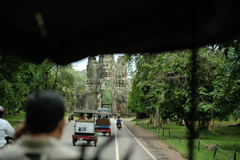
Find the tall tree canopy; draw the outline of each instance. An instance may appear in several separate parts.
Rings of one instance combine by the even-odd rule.
[[[131,65],[134,61],[136,68],[132,84],[132,90],[129,95],[128,108],[135,112],[148,114],[155,113],[156,107],[160,105],[159,113],[162,118],[172,118],[176,116],[184,120],[188,129],[193,130],[193,126],[191,126],[188,114],[190,112],[191,104],[191,92],[190,88],[191,72],[190,58],[191,52],[190,50],[186,50],[182,51],[166,52],[159,54],[144,54],[126,55],[125,58],[129,65],[129,70],[131,70]],[[239,83],[240,74],[239,49],[239,45],[234,44],[233,46],[224,46],[224,48],[218,45],[207,46],[198,50],[197,69],[197,78],[196,89],[197,97],[196,102],[197,106],[195,115],[199,121],[198,130],[194,133],[197,138],[199,131],[205,127],[205,122],[217,117],[221,119],[226,118],[232,113],[236,119],[240,114],[239,102],[237,98],[240,92]]]
[[[28,62],[24,60],[19,59],[13,56],[8,56],[4,57],[0,55],[0,101],[0,105],[4,107],[7,114],[15,113],[20,111],[23,107],[24,102],[28,94],[38,91],[45,90],[54,90],[64,98],[66,106],[76,102],[77,98],[72,94],[75,90],[75,87],[86,83],[86,71],[75,71],[71,65],[66,65],[62,66],[58,65],[47,59],[40,64],[36,65]]]

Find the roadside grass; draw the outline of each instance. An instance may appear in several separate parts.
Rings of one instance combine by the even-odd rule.
[[[5,115],[4,119],[8,121],[12,126],[14,128],[16,128],[19,124],[20,126],[20,123],[24,120],[25,116],[25,112],[24,111],[20,111],[20,113],[15,115]]]
[[[239,137],[240,135],[240,125],[236,125],[238,126],[219,126],[214,128],[216,132],[217,132],[223,135],[233,137]]]
[[[225,151],[234,151],[236,148],[238,153],[240,153],[240,136],[239,131],[240,125],[236,130],[236,126],[234,127],[222,126],[218,126],[219,131],[220,130],[224,130],[226,135],[233,135],[236,137],[230,137],[224,136],[214,132],[204,131],[203,130],[200,134],[200,141],[206,144],[207,144],[207,146],[201,143],[200,144],[200,151],[198,151],[198,139],[194,140],[194,149],[193,151],[194,159],[203,160],[210,160],[214,159],[213,156],[215,148],[215,146],[217,143],[219,148]],[[146,129],[146,123],[142,124],[146,120],[140,120],[137,122],[133,120],[132,123],[134,124],[138,123],[141,127],[151,132],[153,132],[157,135],[159,135],[161,140],[165,143],[169,145],[169,147],[181,153],[184,158],[188,158],[189,151],[188,146],[188,140],[187,138],[189,133],[185,126],[177,126],[175,123],[163,124],[163,127],[154,129],[152,125]],[[233,152],[229,153],[228,152],[224,152],[218,149],[216,154],[215,159],[227,160],[228,159],[233,159],[234,154]],[[180,142],[179,139],[179,132],[181,136]],[[163,134],[163,128],[165,128],[164,131],[164,137]],[[167,128],[170,128],[170,137],[169,134],[169,129]],[[239,158],[240,154],[236,156]],[[222,124],[218,122],[217,122],[217,124]],[[225,122],[224,124],[229,124]],[[173,139],[172,136],[172,132],[173,134]],[[237,121],[236,124],[238,123]]]
[[[235,123],[235,121],[232,117],[231,115],[229,118],[229,120],[221,121],[218,119],[214,120],[214,124],[215,126],[224,125],[232,125],[230,124],[235,125],[240,123],[240,118],[238,118],[238,119]]]
[[[215,128],[214,128],[216,132],[217,132],[223,135],[234,137],[239,137],[240,135],[240,119],[238,119],[235,123],[235,120],[231,118],[227,121],[221,121],[217,120],[214,122]]]
[[[123,119],[135,119],[137,117],[128,117],[126,118],[120,118]]]
[[[20,126],[20,123],[24,120],[25,116],[25,112],[21,111],[19,112],[21,113],[14,115],[5,115],[4,119],[8,121],[12,126],[14,128],[16,128],[19,124]],[[68,121],[68,113],[70,112],[65,112],[64,117],[65,120]]]

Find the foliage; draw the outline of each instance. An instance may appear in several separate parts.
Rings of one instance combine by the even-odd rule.
[[[190,124],[189,113],[191,109],[191,92],[190,88],[191,72],[192,67],[190,62],[191,50],[185,50],[181,51],[167,52],[159,54],[137,54],[130,56],[126,56],[125,59],[131,63],[134,59],[137,69],[134,76],[132,86],[132,90],[129,95],[128,108],[134,112],[143,113],[154,113],[157,106],[160,106],[159,114],[164,119],[177,117],[184,120],[186,125],[190,130],[195,129]],[[199,131],[205,127],[205,121],[207,121],[214,117],[219,116],[219,109],[214,102],[214,94],[213,96],[216,70],[221,67],[221,52],[216,52],[216,46],[208,46],[200,49],[199,48],[197,62],[197,73],[198,80],[195,84],[197,96],[196,102],[197,106],[197,111],[195,114],[199,121],[199,127],[195,135],[198,136]]]
[[[108,89],[106,89],[103,91],[102,98],[103,103],[111,103],[112,101],[111,95]]]
[[[131,56],[129,55],[125,55],[125,57],[127,61],[128,66],[128,70],[134,74],[134,78],[132,80],[132,90],[129,95],[129,98],[127,108],[131,109],[132,112],[139,113],[153,113],[155,110],[155,106],[151,105],[152,104],[151,99],[151,95],[146,95],[150,88],[149,81],[147,80],[149,71],[151,70],[150,64],[152,64],[154,59],[152,55],[146,54],[136,54]],[[132,71],[132,65],[131,65],[133,61],[135,61],[136,71]]]
[[[214,99],[214,103],[217,107],[218,108],[217,113],[219,118],[220,117],[222,121],[227,116],[231,114],[232,114],[233,118],[237,120],[237,119],[240,115],[240,103],[239,99],[240,91],[240,44],[235,41],[233,44],[228,46],[224,48],[224,56],[221,60],[220,67],[217,68],[214,75],[214,91],[210,94],[212,95]]]
[[[66,105],[70,105],[77,102],[76,94],[72,94],[76,91],[76,86],[82,85],[86,83],[86,70],[80,71],[75,71],[71,65],[60,66],[47,59],[40,64],[33,64],[31,63],[13,56],[0,56],[0,96],[1,94],[0,104],[5,108],[6,114],[12,114],[19,113],[23,109],[23,105],[28,95],[28,94],[39,91],[44,90],[54,90],[61,95],[64,99]]]

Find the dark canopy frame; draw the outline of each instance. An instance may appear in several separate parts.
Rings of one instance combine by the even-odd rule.
[[[194,48],[209,44],[213,44],[227,42],[240,37],[240,21],[238,5],[239,1],[235,0],[218,0],[208,1],[204,0],[198,1],[181,1],[177,0],[169,1],[155,1],[151,0],[147,1],[79,1],[75,0],[70,2],[61,0],[57,1],[0,1],[0,53],[4,55],[15,55],[35,63],[40,63],[46,58],[50,58],[56,63],[61,65],[77,61],[92,55],[112,53],[153,53],[171,50],[177,50],[189,48]]]

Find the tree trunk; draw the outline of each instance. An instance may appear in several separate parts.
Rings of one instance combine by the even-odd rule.
[[[207,119],[205,120],[203,120],[199,121],[198,130],[200,131],[206,129],[210,131],[214,132],[214,121],[212,118],[211,120]]]
[[[139,119],[141,119],[146,118],[146,114],[144,113],[138,113],[136,118]]]
[[[58,70],[58,66],[57,64],[57,68],[56,75],[54,85],[53,84],[52,90],[55,90],[57,86],[56,82],[57,83]]]
[[[150,124],[153,124],[153,114],[150,114],[149,121]]]
[[[194,137],[190,137],[194,139],[199,137],[199,130],[195,131],[194,126],[193,127],[187,119],[184,119],[184,121],[186,125],[186,126],[190,132],[192,132]]]
[[[160,118],[159,121],[161,128],[162,126],[162,118]]]
[[[204,129],[208,129],[209,123],[209,119],[207,119],[206,121],[205,119],[205,124]]]
[[[159,110],[160,106],[157,106],[156,111],[155,122],[155,126],[161,126],[159,114]]]
[[[184,126],[185,124],[183,119],[181,118],[179,118],[178,121],[177,125],[180,126]]]
[[[214,118],[213,118],[209,121],[208,126],[208,130],[214,132]]]
[[[45,86],[45,90],[47,90],[47,86],[48,74],[48,70],[46,73]]]

